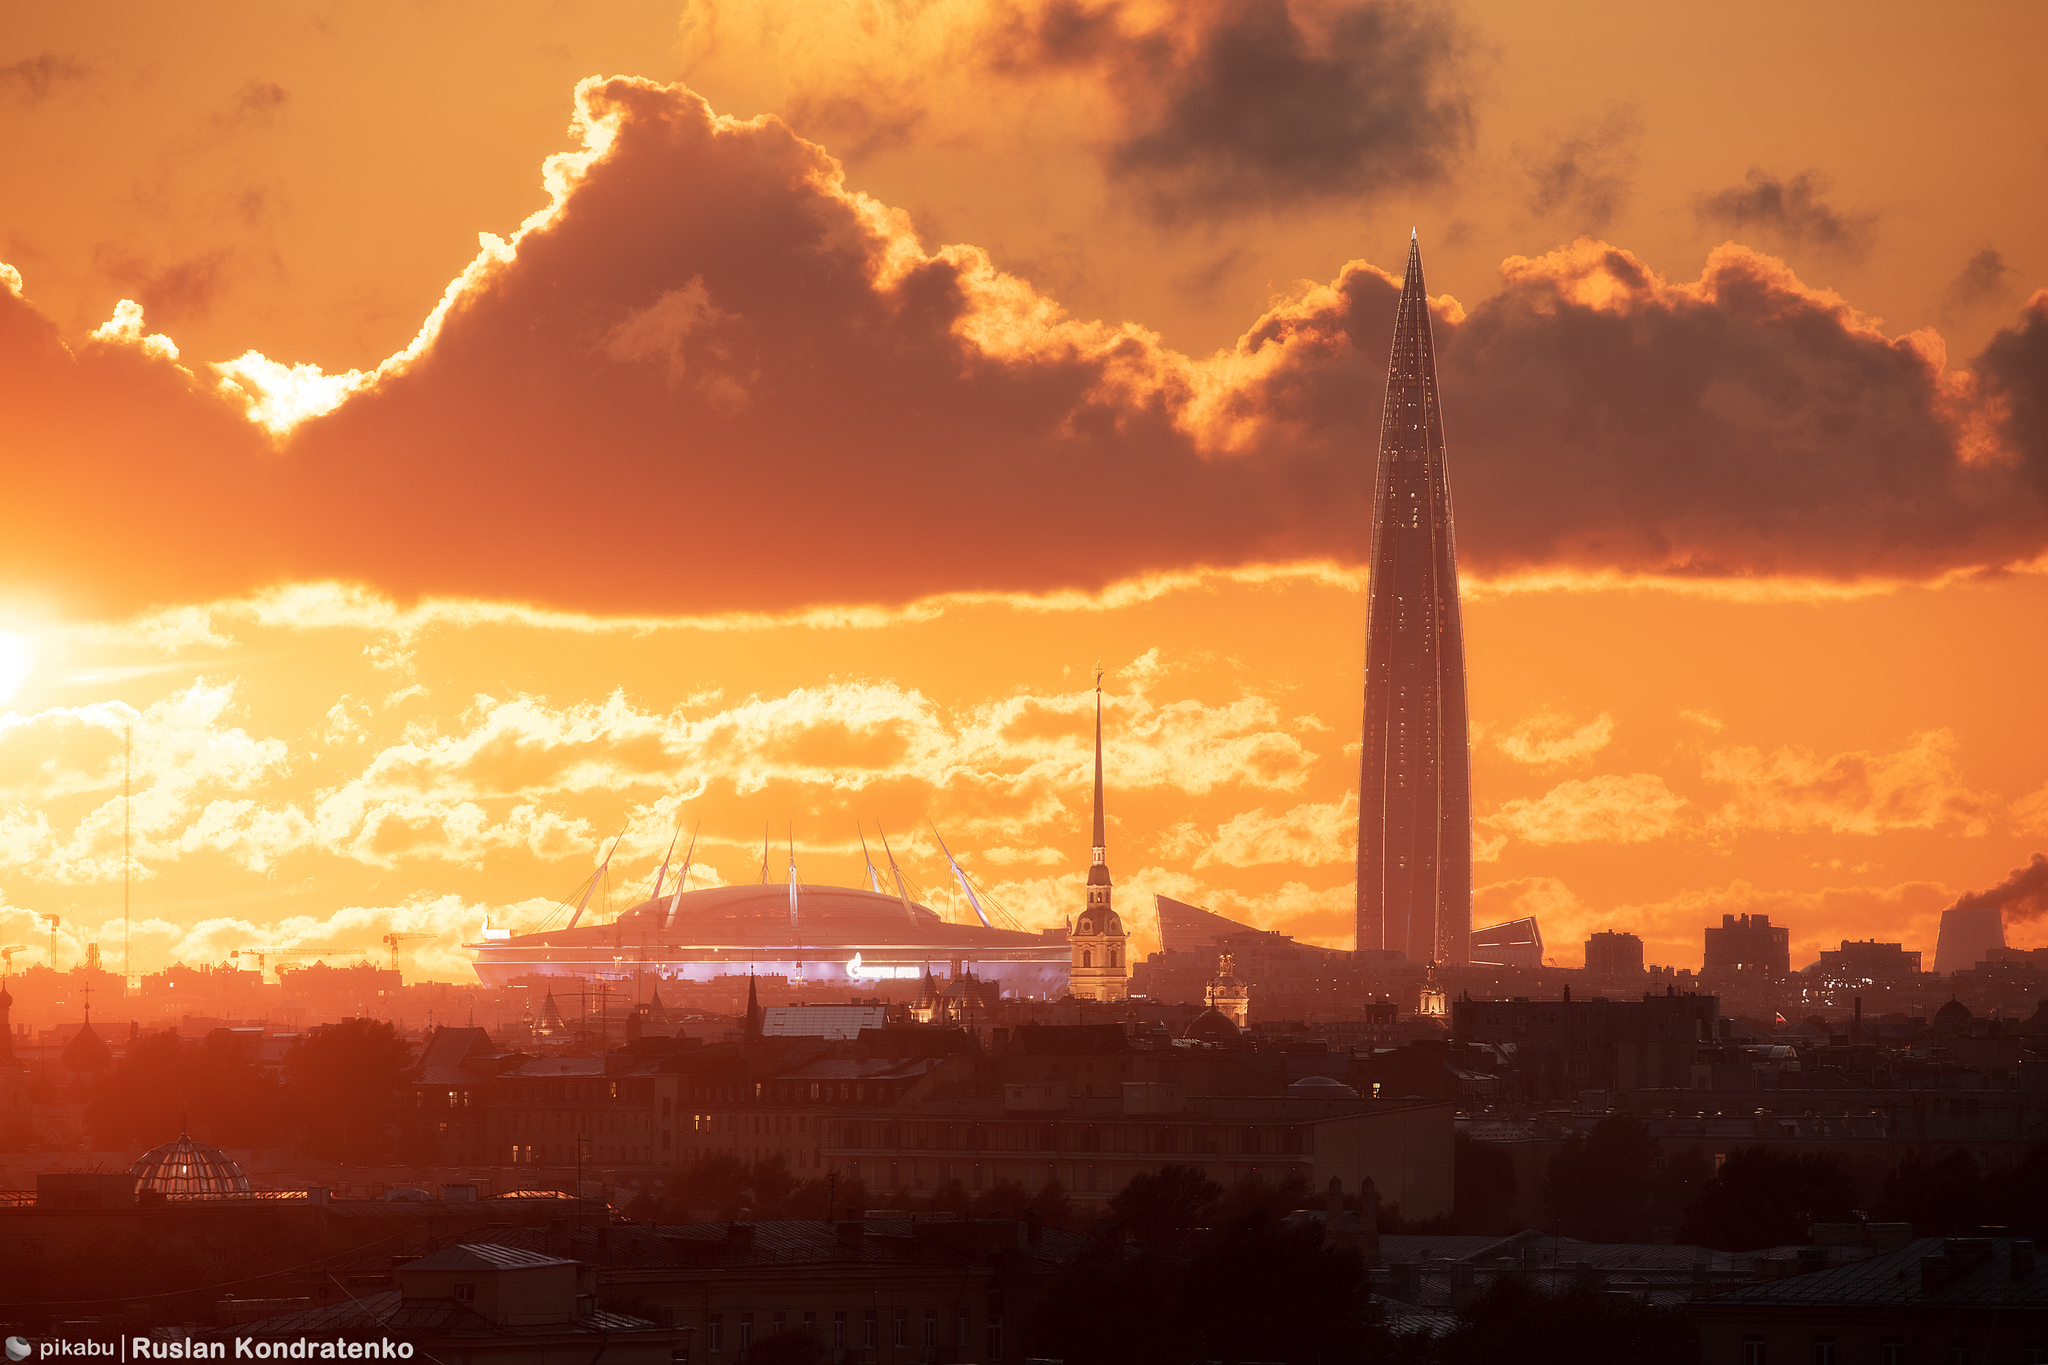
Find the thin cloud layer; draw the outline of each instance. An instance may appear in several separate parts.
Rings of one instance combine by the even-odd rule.
[[[1779,177],[1752,166],[1742,184],[1695,196],[1693,213],[1704,224],[1732,233],[1761,232],[1773,244],[1792,250],[1809,250],[1856,260],[1866,255],[1877,237],[1878,215],[1840,210],[1826,200],[1832,182],[1815,170],[1806,170],[1789,177]]]
[[[721,119],[689,91],[620,79],[579,86],[583,150],[548,163],[552,201],[510,241],[489,240],[408,349],[373,372],[330,376],[253,356],[209,368],[182,357],[132,303],[74,351],[0,271],[0,413],[11,496],[0,508],[0,580],[101,612],[221,598],[308,579],[367,583],[402,600],[443,595],[604,614],[787,611],[827,603],[908,602],[940,592],[1054,592],[1197,568],[1364,559],[1373,438],[1397,282],[1361,262],[1276,304],[1230,351],[1195,360],[1136,326],[1081,322],[969,245],[927,250],[902,214],[844,188],[837,162],[774,119]],[[1950,371],[1932,333],[1893,337],[1770,257],[1724,245],[1696,283],[1670,283],[1627,251],[1586,239],[1544,256],[1506,261],[1502,291],[1470,308],[1439,299],[1436,322],[1465,569],[1477,580],[1564,572],[1713,584],[1918,579],[2030,564],[2048,547],[2042,303],[1994,340],[1974,372]]]
[[[1597,119],[1589,120],[1528,149],[1516,149],[1529,185],[1525,206],[1539,218],[1562,220],[1573,232],[1600,233],[1625,210],[1634,193],[1634,177],[1643,124],[1635,105],[1616,103]]]

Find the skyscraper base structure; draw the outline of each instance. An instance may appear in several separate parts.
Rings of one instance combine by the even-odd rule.
[[[1417,240],[1412,234],[1389,364],[1376,475],[1370,573],[1356,912],[1357,948],[1400,950],[1410,961],[1463,963],[1470,958],[1471,898],[1470,801],[1467,700],[1452,510],[1429,308]]]

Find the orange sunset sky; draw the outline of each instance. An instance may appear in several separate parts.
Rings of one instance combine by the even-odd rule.
[[[1792,924],[1795,967],[1846,936],[1900,939],[1931,954],[1939,910],[2048,849],[2048,230],[2048,10],[2038,5],[1428,5],[1347,0],[939,0],[933,3],[0,4],[0,944],[68,968],[95,942],[120,966],[123,735],[133,740],[133,971],[295,942],[365,949],[400,928],[418,970],[459,981],[481,922],[537,925],[626,830],[607,895],[614,910],[644,894],[677,820],[702,826],[693,885],[755,878],[763,826],[793,837],[806,881],[853,883],[859,822],[886,830],[911,876],[948,908],[930,821],[1016,919],[1049,924],[1080,904],[1092,671],[1105,669],[1111,868],[1141,949],[1156,947],[1152,893],[1350,947],[1370,491],[1387,347],[1409,228],[1418,228],[1435,311],[1471,670],[1476,925],[1535,912],[1560,966],[1596,928],[1640,932],[1653,962],[1698,966],[1703,924],[1745,910]]]

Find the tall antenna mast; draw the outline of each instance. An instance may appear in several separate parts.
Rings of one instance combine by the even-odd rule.
[[[129,986],[132,967],[130,957],[131,935],[131,907],[130,898],[131,864],[132,786],[132,725],[124,729],[124,777],[123,796],[124,818],[123,855],[123,902],[124,924],[123,961],[123,996]]]

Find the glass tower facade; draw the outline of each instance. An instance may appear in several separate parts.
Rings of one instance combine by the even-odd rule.
[[[1467,961],[1471,920],[1470,778],[1466,687],[1453,523],[1430,317],[1418,244],[1412,237],[1389,365],[1377,470],[1370,575],[1356,910],[1358,948],[1398,950],[1417,963]]]

